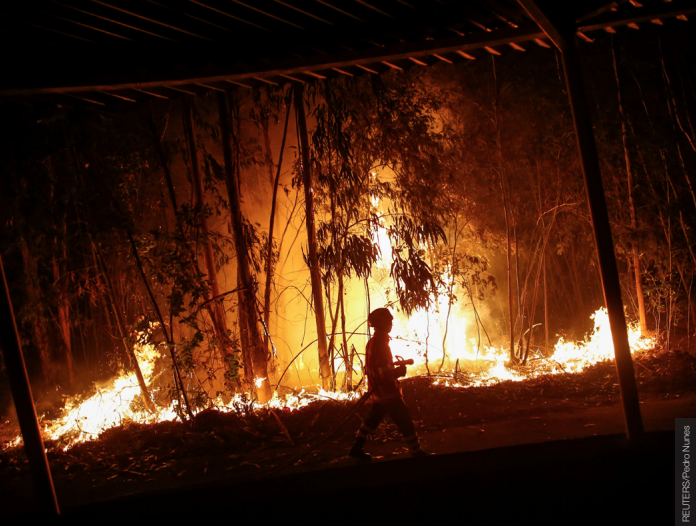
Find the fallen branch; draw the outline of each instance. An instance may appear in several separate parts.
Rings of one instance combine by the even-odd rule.
[[[281,432],[289,442],[294,447],[294,443],[285,425],[284,425],[275,411],[275,410],[271,409],[270,411],[273,416],[275,419],[279,427]]]

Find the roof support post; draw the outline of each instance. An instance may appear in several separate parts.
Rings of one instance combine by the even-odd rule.
[[[591,217],[604,296],[609,318],[615,354],[615,360],[628,441],[639,439],[643,431],[643,427],[623,305],[618,270],[593,130],[589,115],[589,107],[583,78],[580,58],[574,37],[575,29],[574,24],[553,24],[532,0],[517,0],[562,53],[564,71],[588,203]]]
[[[20,426],[24,442],[24,446],[30,467],[38,500],[43,512],[48,515],[60,515],[59,507],[35,409],[33,398],[16,325],[3,265],[0,257],[0,279],[2,286],[0,293],[0,343]]]
[[[574,125],[594,234],[604,295],[610,323],[627,436],[630,441],[639,438],[643,431],[642,421],[623,305],[618,271],[610,225],[593,132],[582,74],[579,54],[575,46],[570,46],[562,52],[567,89],[572,111]]]

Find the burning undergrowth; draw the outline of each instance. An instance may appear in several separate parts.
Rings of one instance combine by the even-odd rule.
[[[157,405],[153,411],[145,406],[135,373],[125,370],[110,380],[94,386],[89,393],[69,398],[57,416],[44,415],[42,419],[44,438],[48,447],[68,450],[81,443],[100,439],[112,429],[171,423],[178,418],[185,419],[175,397],[167,391],[166,374],[168,370],[164,356],[152,345],[140,340],[135,348],[144,378]],[[459,352],[450,352],[448,367],[417,381],[459,389],[493,386],[511,381],[523,382],[559,375],[574,376],[586,369],[613,357],[613,346],[606,309],[600,309],[593,315],[594,329],[581,342],[566,342],[561,338],[548,358],[538,351],[523,365],[509,366],[507,350],[488,347],[471,351],[462,346]],[[266,405],[255,404],[245,395],[238,395],[226,401],[220,399],[208,400],[206,409],[197,415],[196,420],[212,413],[228,413],[233,418],[259,418],[266,413],[272,415],[274,424],[283,428],[277,412],[285,414],[319,403],[331,401],[348,401],[357,398],[361,393],[326,392],[320,389],[316,393],[296,392],[276,396]],[[653,338],[640,336],[639,330],[633,325],[629,331],[630,345],[636,361],[656,345]],[[392,345],[396,352],[410,352],[416,363],[412,372],[423,372],[427,367],[423,355],[410,349],[395,338]],[[239,431],[228,433],[227,437],[238,436],[232,443],[224,442],[227,447],[243,445],[243,437],[254,438],[243,431],[249,427],[236,422]],[[22,441],[18,435],[3,444],[3,448],[18,446]],[[283,431],[287,439],[292,442],[287,431]]]
[[[352,408],[354,401],[316,397],[297,409],[243,406],[232,412],[209,409],[198,413],[192,422],[165,421],[152,424],[132,422],[106,430],[95,440],[79,443],[64,452],[59,441],[47,440],[49,459],[57,485],[81,489],[80,498],[100,498],[113,492],[130,491],[236,476],[246,477],[264,473],[284,463],[342,421]],[[405,379],[402,384],[405,399],[410,408],[420,436],[428,443],[428,432],[438,433],[447,428],[475,426],[516,418],[539,418],[551,414],[618,404],[620,397],[614,362],[602,361],[589,366],[579,373],[563,373],[464,388],[432,383],[432,378],[419,376]],[[696,359],[688,354],[650,349],[633,356],[640,399],[675,398],[694,393],[696,384]],[[332,461],[346,454],[364,411],[365,407],[354,415],[304,463],[318,465]],[[0,454],[0,469],[4,485],[10,488],[30,479],[22,448],[11,448]],[[377,442],[394,441],[393,448],[399,449],[400,435],[392,422],[381,426],[371,439]]]

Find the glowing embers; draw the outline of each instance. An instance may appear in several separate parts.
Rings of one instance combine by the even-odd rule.
[[[294,393],[279,395],[278,392],[274,392],[272,399],[265,404],[250,403],[248,396],[241,394],[234,395],[228,403],[224,403],[221,399],[216,399],[213,403],[213,407],[219,411],[228,412],[234,412],[238,411],[245,406],[251,410],[255,408],[266,407],[271,409],[290,410],[297,410],[307,406],[315,401],[324,400],[337,400],[342,401],[356,399],[361,396],[361,392],[352,392],[348,393],[339,391],[329,391],[319,388],[316,393],[307,392],[304,389],[298,393]]]
[[[267,405],[271,408],[296,410],[306,406],[313,402],[326,399],[342,401],[357,399],[361,396],[361,392],[352,392],[348,393],[339,391],[326,391],[320,388],[316,394],[307,392],[303,390],[300,393],[280,396],[275,392],[273,399]]]

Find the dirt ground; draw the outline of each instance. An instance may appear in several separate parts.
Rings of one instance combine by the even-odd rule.
[[[193,423],[168,422],[149,426],[136,424],[107,430],[98,440],[78,445],[65,452],[48,442],[49,458],[59,501],[64,508],[129,494],[232,479],[244,480],[355,463],[345,456],[367,407],[354,414],[327,440],[295,465],[287,464],[344,419],[356,402],[316,401],[302,410],[273,412],[264,409],[238,415],[208,410],[197,415]],[[484,387],[459,388],[436,385],[428,378],[409,378],[402,382],[405,399],[410,408],[423,446],[437,455],[624,432],[624,425],[614,363],[598,363],[581,374],[560,374]],[[680,352],[652,352],[635,357],[644,428],[648,431],[674,430],[674,418],[696,416],[696,358]],[[35,507],[28,466],[20,447],[0,453],[0,515],[23,513]],[[373,462],[388,462],[408,455],[395,424],[389,422],[382,425],[364,448],[375,457]]]

